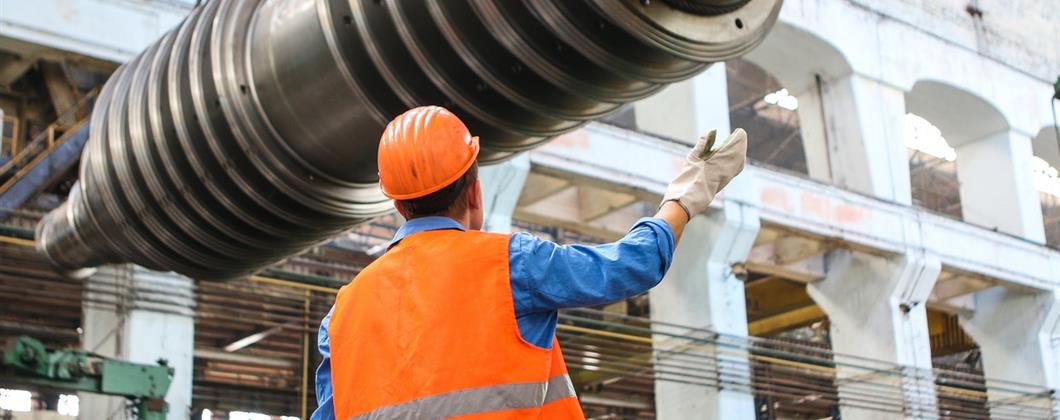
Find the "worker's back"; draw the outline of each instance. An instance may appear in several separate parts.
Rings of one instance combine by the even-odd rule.
[[[509,236],[475,231],[435,230],[409,235],[361,272],[354,281],[340,291],[329,324],[332,370],[353,373],[333,377],[335,415],[341,419],[363,415],[367,418],[433,418],[467,416],[478,418],[583,418],[556,341],[549,350],[524,342],[517,326],[509,277]]]

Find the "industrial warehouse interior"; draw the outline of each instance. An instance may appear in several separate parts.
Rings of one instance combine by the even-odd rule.
[[[1060,411],[1060,4],[1047,0],[0,0],[0,420],[113,419],[278,420],[331,419],[332,384],[317,369],[329,365],[331,377],[367,375],[379,366],[333,364],[321,352],[333,306],[392,249],[406,222],[383,189],[377,149],[388,122],[413,107],[436,104],[459,116],[475,139],[484,232],[524,232],[572,251],[620,240],[666,206],[670,183],[687,167],[692,147],[711,129],[721,138],[746,130],[747,164],[701,213],[689,215],[662,281],[648,291],[609,303],[560,309],[553,320],[563,365],[585,419],[1058,419]],[[456,415],[427,412],[359,411],[349,418],[442,418]],[[538,412],[509,417],[474,410],[488,418],[569,418]],[[389,331],[344,338],[370,347]],[[546,385],[535,404],[548,405]]]

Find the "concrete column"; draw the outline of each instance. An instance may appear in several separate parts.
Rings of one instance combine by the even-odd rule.
[[[912,204],[908,161],[903,136],[903,119],[906,112],[904,94],[902,90],[856,74],[849,74],[835,79],[815,81],[808,87],[800,90],[798,97],[800,104],[798,109],[809,173],[813,178],[831,181],[838,186],[902,204]]]
[[[704,333],[713,332],[737,336],[747,336],[747,323],[743,281],[735,277],[731,268],[733,263],[745,261],[760,227],[758,213],[755,208],[729,200],[721,208],[695,218],[685,229],[669,271],[659,286],[650,292],[651,319],[693,327]],[[655,381],[656,412],[659,419],[755,419],[754,400],[749,388],[750,374],[746,357],[719,355],[715,362],[719,366],[717,378],[721,385],[709,386],[685,384],[662,380]],[[680,351],[683,342],[667,346],[670,336],[656,335],[655,363],[666,362],[668,352]],[[734,180],[725,193],[729,198],[744,188],[740,184],[750,181],[742,176]]]
[[[525,153],[499,164],[480,167],[479,175],[484,203],[484,231],[506,233],[511,232],[512,217],[516,208],[520,196],[530,171],[530,163],[529,154]]]
[[[1031,137],[1012,131],[1004,131],[961,144],[957,146],[957,163],[963,218],[967,222],[1019,236],[1038,243],[1045,243],[1044,226],[1039,195],[1036,190],[1031,165],[1033,154]]]
[[[837,250],[826,255],[826,279],[806,286],[808,293],[829,317],[832,349],[836,354],[837,369],[836,382],[839,388],[841,414],[844,420],[875,419],[929,419],[938,417],[925,304],[942,267],[937,257],[915,253],[897,257],[880,257],[847,250]],[[878,409],[893,410],[900,407],[901,412],[885,412]],[[873,364],[880,365],[854,368],[851,364],[862,366]],[[842,361],[851,356],[859,359]]]
[[[978,292],[974,297],[975,309],[971,316],[960,318],[962,326],[979,346],[987,385],[992,417],[1013,417],[1021,408],[1028,417],[1038,417],[1028,412],[1027,406],[1036,407],[1046,412],[1052,411],[1053,418],[1060,418],[1060,413],[1055,402],[1042,397],[1033,399],[1021,394],[1060,389],[1060,297],[1054,292],[1014,290],[1001,286]]]
[[[102,355],[140,363],[153,363],[164,358],[175,370],[172,383],[165,399],[169,406],[167,420],[190,419],[193,369],[195,295],[193,280],[176,274],[151,271],[138,266],[127,264],[101,267],[98,272],[86,280],[82,343],[85,349]],[[121,417],[125,406],[124,399],[80,392],[80,419],[105,419]]]
[[[725,63],[715,63],[706,71],[691,79],[671,85],[654,95],[635,103],[635,118],[638,129],[660,136],[692,144],[701,136],[712,129],[718,130],[719,136],[727,136],[730,131],[729,110]]]
[[[831,182],[833,178],[828,144],[831,139],[826,129],[825,117],[822,100],[823,81],[820,90],[816,81],[812,81],[809,85],[799,88],[789,88],[791,94],[799,100],[799,106],[796,111],[799,118],[800,133],[803,139],[803,145],[808,174],[811,178],[826,182]]]

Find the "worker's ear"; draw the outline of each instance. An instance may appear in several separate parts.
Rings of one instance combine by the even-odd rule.
[[[407,210],[404,208],[400,201],[396,200],[393,200],[393,204],[398,213],[405,219],[407,220],[408,218]]]
[[[477,178],[474,183],[469,186],[466,196],[468,210],[477,210],[482,209],[482,197],[481,184]]]

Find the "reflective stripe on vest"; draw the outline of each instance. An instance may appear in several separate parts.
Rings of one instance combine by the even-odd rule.
[[[552,377],[546,382],[495,385],[452,392],[422,398],[399,404],[380,408],[358,416],[350,417],[355,420],[445,418],[497,411],[538,407],[565,398],[577,396],[570,378],[566,373]]]

